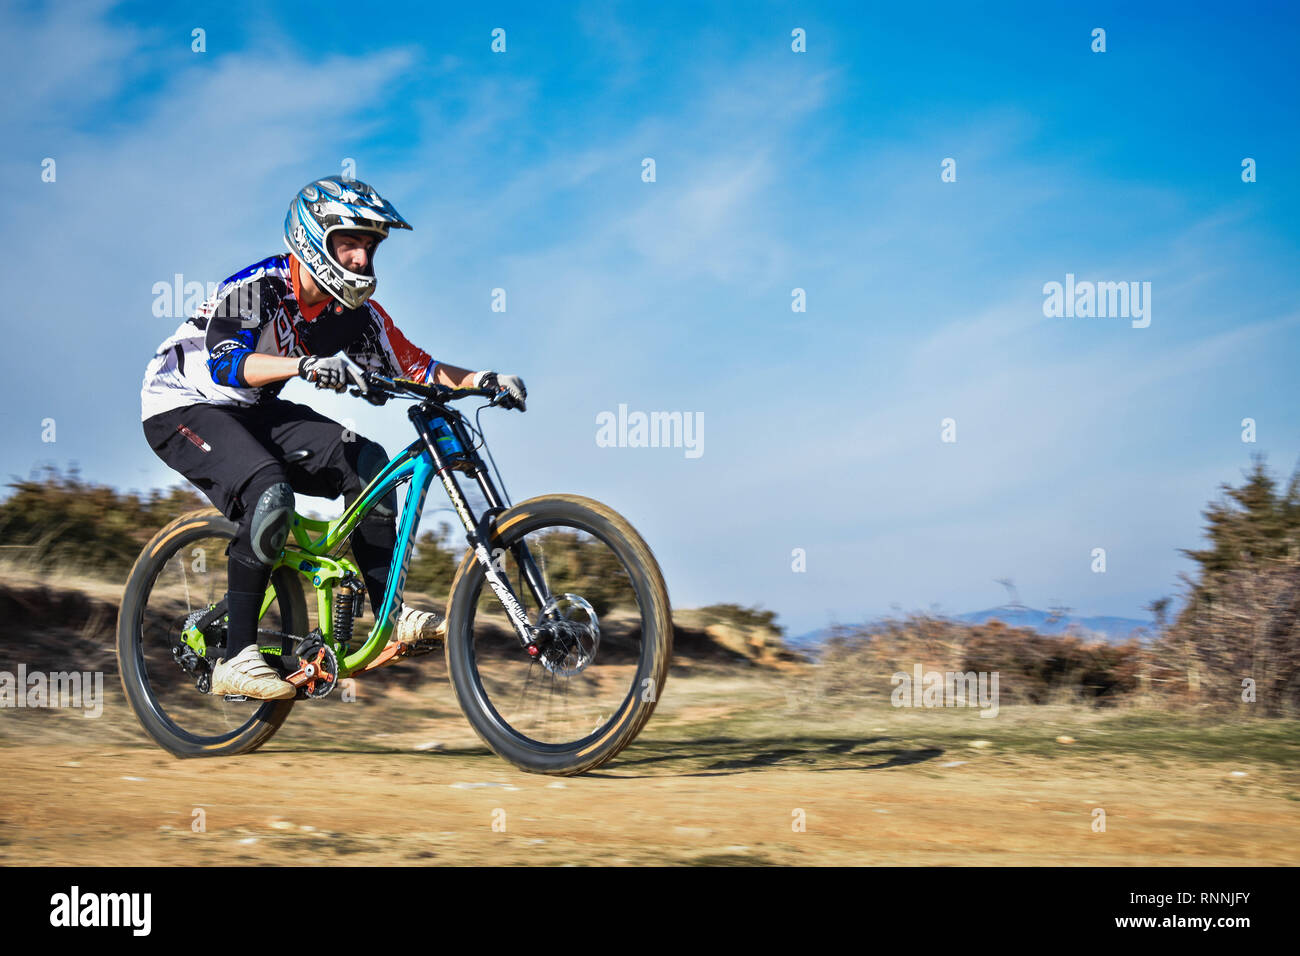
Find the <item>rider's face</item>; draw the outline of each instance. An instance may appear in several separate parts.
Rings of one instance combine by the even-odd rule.
[[[371,261],[379,238],[372,233],[360,232],[337,232],[330,236],[331,251],[338,262],[351,272],[363,275],[369,274]]]

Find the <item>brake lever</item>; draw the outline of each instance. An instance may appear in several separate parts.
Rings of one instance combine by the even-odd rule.
[[[368,369],[363,368],[347,355],[343,353],[342,358],[349,367],[355,370],[366,383],[367,387],[372,393],[376,391],[382,392],[386,400],[396,397],[399,393],[390,387],[390,382],[383,376]],[[353,384],[347,390],[350,396],[369,399],[369,397]]]
[[[523,403],[506,406],[502,404],[501,399],[510,395],[509,390],[501,386],[496,395],[489,401],[489,406],[498,407],[502,407],[508,410],[518,410],[522,413],[526,413],[526,407]]]

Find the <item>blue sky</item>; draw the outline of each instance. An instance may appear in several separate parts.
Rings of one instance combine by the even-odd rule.
[[[7,408],[0,431],[5,479],[49,461],[122,488],[164,487],[177,479],[143,442],[138,395],[144,364],[180,320],[153,316],[155,282],[218,280],[282,247],[283,210],[303,183],[339,171],[345,157],[416,226],[382,247],[377,296],[407,336],[442,360],[522,375],[531,393],[527,415],[485,414],[493,449],[515,499],[555,490],[590,494],[625,512],[657,552],[676,605],[732,601],[774,608],[794,633],[904,607],[967,611],[1003,600],[996,578],[1014,578],[1025,603],[1136,617],[1190,568],[1177,549],[1198,546],[1203,505],[1259,452],[1288,474],[1300,447],[1297,290],[1298,16],[1286,7],[1131,6],[772,4],[387,5],[199,4],[67,4],[7,4],[0,52],[22,94],[6,99],[2,225],[15,295],[3,313],[10,346],[0,357]],[[1151,326],[1135,330],[1126,318],[1045,318],[1042,287],[1070,273],[1082,280],[1151,282]],[[623,403],[633,410],[702,413],[705,450],[597,447],[596,416]],[[410,440],[404,416],[290,384],[285,396],[310,403],[396,450]],[[1242,158],[1257,160],[1258,182],[1242,183]],[[940,442],[942,419],[957,421],[957,442]],[[790,51],[793,28],[807,31],[807,53]],[[490,52],[492,29],[506,30],[506,53]],[[495,287],[508,294],[506,314],[489,310]],[[1106,29],[1106,53],[1090,51],[1093,28]],[[806,289],[807,312],[791,312],[793,288]],[[1257,442],[1241,442],[1244,417],[1256,419]],[[1095,547],[1107,549],[1106,573],[1090,570]],[[657,181],[641,181],[642,158],[655,158]],[[206,30],[206,53],[191,52],[193,28]],[[807,571],[791,571],[792,549],[806,550]],[[41,442],[44,418],[56,420],[56,442]],[[41,182],[44,158],[56,160],[57,180]],[[939,178],[946,157],[956,159],[956,182]]]

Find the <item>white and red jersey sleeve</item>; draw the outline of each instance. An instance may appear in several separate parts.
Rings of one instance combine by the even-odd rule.
[[[433,383],[434,368],[439,364],[433,357],[410,342],[394,323],[391,318],[379,304],[370,299],[370,304],[377,315],[380,323],[379,337],[386,361],[392,366],[392,374],[396,377],[402,377],[425,383]]]

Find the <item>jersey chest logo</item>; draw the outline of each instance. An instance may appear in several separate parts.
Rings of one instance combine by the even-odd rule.
[[[294,354],[297,343],[297,337],[294,324],[285,311],[281,310],[277,314],[272,324],[275,347],[278,354],[287,356]]]

